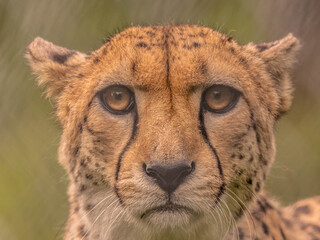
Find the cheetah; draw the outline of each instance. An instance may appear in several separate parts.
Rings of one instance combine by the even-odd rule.
[[[69,216],[64,236],[64,240],[165,240],[263,239],[282,240],[298,239],[305,240],[320,239],[320,197],[304,200],[287,207],[282,207],[262,190],[269,170],[275,158],[275,142],[273,130],[276,122],[290,107],[292,96],[292,87],[289,76],[300,47],[299,41],[291,34],[278,41],[267,43],[240,45],[231,37],[208,28],[195,25],[167,25],[161,26],[131,27],[114,36],[99,49],[87,54],[57,46],[39,37],[27,47],[26,56],[33,71],[38,77],[38,83],[46,87],[46,96],[54,100],[58,119],[63,129],[59,150],[59,161],[69,175]]]

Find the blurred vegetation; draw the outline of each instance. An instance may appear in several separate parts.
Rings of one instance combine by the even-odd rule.
[[[252,41],[270,41],[282,37],[290,31],[301,39],[304,46],[300,55],[300,60],[293,75],[296,88],[296,94],[292,109],[279,123],[276,128],[278,151],[276,162],[269,176],[267,189],[281,201],[286,204],[304,197],[320,194],[320,86],[319,75],[320,51],[318,42],[320,41],[320,1],[312,0],[301,1],[297,0],[269,1],[178,0],[154,1],[141,0],[131,1],[110,0],[106,1],[92,0],[37,0],[0,0],[0,221],[0,239],[7,240],[61,239],[64,223],[67,216],[66,175],[57,162],[57,149],[61,130],[54,116],[52,104],[44,100],[30,73],[23,56],[25,47],[38,35],[59,45],[85,52],[91,51],[99,47],[103,39],[116,30],[132,25],[142,24],[189,23],[206,25],[234,36],[241,43]]]

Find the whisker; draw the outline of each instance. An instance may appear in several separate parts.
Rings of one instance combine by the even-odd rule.
[[[107,196],[100,201],[89,211],[84,215],[80,217],[83,219],[87,216],[95,209],[101,204],[108,199],[114,195],[111,194]]]
[[[109,235],[109,230],[110,232],[113,226],[115,222],[116,223],[118,219],[120,219],[125,213],[126,212],[125,209],[121,209],[120,211],[114,219],[110,224],[107,231],[106,230],[106,235]]]
[[[225,239],[227,235],[230,231],[230,227],[235,223],[233,222],[231,217],[231,213],[228,206],[227,205],[223,199],[221,199],[221,201],[226,207],[229,213],[230,218],[229,218],[227,231],[225,233],[223,239]],[[234,234],[234,231],[233,232]]]
[[[221,203],[223,203],[226,207],[229,213],[231,224],[235,224],[234,225],[237,231],[237,235],[239,239],[239,233],[237,225],[235,220],[232,214],[231,213],[231,212],[228,206],[224,200],[222,199],[221,198]]]
[[[221,214],[222,214],[220,207],[217,205],[216,204],[215,211],[217,213],[219,220],[221,232],[223,228],[223,224],[224,225],[221,216],[222,218]]]
[[[91,230],[93,226],[100,217],[107,209],[104,209],[96,218],[92,224],[90,230]],[[82,240],[83,240],[85,236],[89,233],[89,228],[81,239]]]
[[[226,189],[234,196],[239,200],[239,202],[232,197],[227,191],[226,194],[236,202],[240,207],[245,215],[247,223],[249,230],[250,236],[252,239],[252,231],[251,226],[248,219],[247,215],[249,215],[251,222],[255,230],[255,222],[252,215],[250,211],[246,205],[240,198],[240,197],[235,194],[232,190],[227,187]]]
[[[109,207],[115,203],[117,203],[118,199],[116,199],[110,203],[106,208],[105,206],[105,209],[101,211],[101,212],[96,218],[93,222],[90,227],[90,230],[89,228],[81,239],[82,240],[83,240],[86,235],[92,230],[95,224],[102,215],[103,214],[107,211]]]
[[[223,199],[221,199],[221,200],[218,204],[217,206],[223,214],[224,219],[225,221],[221,229],[221,233],[222,235],[225,230],[226,232],[229,227],[230,225],[230,218],[228,218],[225,211],[224,212],[224,207],[220,204],[223,203]],[[226,228],[225,225],[226,225],[228,224],[228,225]]]
[[[115,218],[113,219],[113,214],[119,207],[120,206],[117,206],[111,215],[110,219],[112,219],[112,222],[107,224],[109,224],[108,230],[107,228],[106,233],[108,233],[111,228],[113,224],[118,218],[118,216],[122,213],[124,212],[121,210],[120,211],[116,216]]]

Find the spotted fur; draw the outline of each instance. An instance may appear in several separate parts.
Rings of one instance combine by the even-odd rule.
[[[46,85],[47,96],[56,100],[57,114],[63,128],[59,153],[59,161],[69,174],[69,192],[70,212],[64,240],[141,239],[151,240],[174,239],[299,239],[303,240],[320,239],[320,200],[316,198],[299,202],[291,206],[282,208],[264,194],[262,189],[271,165],[275,157],[275,146],[273,130],[275,122],[290,107],[292,89],[288,74],[294,62],[300,42],[291,35],[272,43],[239,45],[230,37],[205,27],[185,25],[169,26],[132,27],[114,36],[99,49],[88,55],[56,46],[40,38],[36,38],[28,47],[26,56],[41,85]],[[168,195],[143,171],[143,164],[155,163],[170,164],[181,161],[194,163],[195,169],[174,192]],[[208,112],[202,105],[202,93],[213,84],[221,84],[231,86],[242,93],[237,105],[227,113],[219,114]],[[97,95],[101,90],[113,84],[127,85],[134,92],[136,105],[132,111],[125,115],[115,115],[104,109]],[[168,201],[180,207],[178,211],[163,207]]]

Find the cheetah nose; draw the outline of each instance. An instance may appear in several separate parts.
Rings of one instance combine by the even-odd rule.
[[[151,164],[151,165],[147,167],[145,163],[143,163],[143,168],[146,174],[151,177],[155,179],[158,186],[163,190],[169,194],[175,191],[178,187],[185,179],[194,169],[195,167],[195,163],[193,162],[189,165],[185,163],[180,163],[173,165],[167,165]]]

